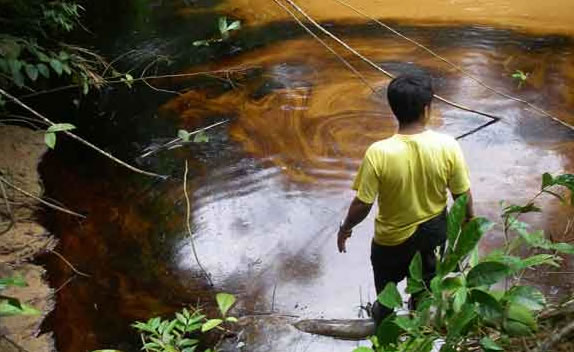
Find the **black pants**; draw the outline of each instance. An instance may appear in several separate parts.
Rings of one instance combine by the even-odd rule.
[[[446,207],[443,212],[437,216],[419,225],[416,231],[407,241],[395,246],[385,246],[379,245],[373,242],[371,248],[371,258],[377,295],[381,293],[387,283],[392,282],[398,283],[408,275],[408,268],[412,259],[417,252],[421,252],[423,272],[423,278],[428,287],[436,271],[436,259],[434,251],[439,246],[443,247],[446,240],[447,221],[446,220]],[[393,311],[375,302],[373,309],[373,316],[377,324]]]

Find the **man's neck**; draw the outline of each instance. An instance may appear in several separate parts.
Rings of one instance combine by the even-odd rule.
[[[426,124],[422,122],[415,122],[410,124],[402,126],[400,124],[399,128],[398,133],[404,135],[411,135],[421,133],[425,131],[426,131]]]

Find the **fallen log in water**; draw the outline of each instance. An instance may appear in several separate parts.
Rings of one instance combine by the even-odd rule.
[[[350,340],[361,340],[366,338],[375,334],[375,325],[373,319],[309,319],[307,320],[301,320],[293,324],[298,330],[308,333]]]

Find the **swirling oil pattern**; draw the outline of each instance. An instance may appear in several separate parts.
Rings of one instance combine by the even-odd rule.
[[[54,332],[60,352],[73,352],[104,348],[137,351],[138,338],[128,326],[135,320],[172,312],[186,305],[202,302],[209,311],[213,292],[228,291],[238,295],[238,314],[267,314],[273,312],[311,318],[355,318],[358,306],[375,298],[368,256],[373,216],[356,228],[346,255],[337,254],[334,238],[337,227],[353,194],[349,187],[367,146],[394,133],[397,127],[385,97],[389,79],[331,42],[340,54],[363,74],[374,91],[355,77],[339,60],[295,25],[271,1],[237,0],[220,2],[216,12],[241,19],[245,25],[230,49],[206,64],[190,66],[176,73],[191,73],[243,67],[244,71],[208,77],[176,78],[155,83],[155,89],[184,89],[151,106],[150,121],[161,122],[150,134],[152,140],[167,141],[177,129],[193,130],[225,119],[230,121],[208,132],[209,142],[162,151],[144,160],[145,166],[173,176],[169,181],[149,184],[101,160],[78,163],[52,153],[43,168],[47,191],[68,206],[90,216],[81,224],[55,213],[49,228],[60,237],[59,250],[73,263],[93,276],[66,282],[71,270],[55,258],[48,260],[54,287],[59,287],[56,307],[46,328]],[[572,1],[545,3],[529,1],[356,1],[352,4],[368,9],[372,15],[390,19],[396,28],[493,86],[527,100],[574,124],[574,50]],[[574,172],[574,132],[519,103],[495,94],[426,52],[328,1],[300,1],[302,6],[353,47],[391,73],[422,72],[432,75],[436,92],[450,100],[503,117],[500,122],[460,140],[470,168],[477,213],[498,221],[501,200],[523,203],[539,190],[541,172]],[[350,351],[357,343],[301,334],[286,326],[262,323],[246,337],[246,351]],[[433,106],[431,128],[457,137],[485,123],[489,119],[436,102]],[[574,235],[567,221],[574,216],[571,209],[547,198],[540,199],[546,212],[524,218],[556,239],[571,241]],[[215,284],[209,288],[194,259],[185,225],[185,207],[181,181],[184,159],[190,163],[191,224],[199,257]],[[556,300],[572,290],[573,280],[533,272],[524,276]],[[174,18],[183,21],[198,13],[207,13],[200,0],[194,8],[166,2]],[[499,227],[483,239],[480,250],[487,251],[503,243]],[[517,69],[530,73],[526,84],[519,88],[511,76]],[[128,116],[114,129],[132,130]],[[564,261],[564,272],[570,271],[574,263]],[[142,114],[136,105],[134,115]]]

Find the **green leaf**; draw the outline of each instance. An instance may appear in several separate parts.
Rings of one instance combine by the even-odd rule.
[[[45,143],[50,149],[54,149],[55,148],[56,140],[56,134],[54,133],[45,133],[44,135],[44,139]]]
[[[558,261],[562,260],[562,258],[549,254],[538,254],[521,260],[522,267],[524,268],[542,265],[548,265],[556,267],[560,267]]]
[[[27,74],[30,79],[30,80],[35,81],[37,80],[39,72],[38,71],[36,66],[35,65],[27,64],[25,67],[26,74]]]
[[[42,313],[33,307],[29,305],[19,302],[17,299],[11,298],[5,299],[0,300],[0,316],[5,316],[28,315],[38,315]]]
[[[414,318],[412,319],[408,316],[402,315],[404,316],[398,316],[394,319],[394,323],[402,329],[409,333],[413,335],[416,335],[417,331],[418,330],[420,325],[420,321],[418,319]]]
[[[205,143],[209,141],[209,137],[207,135],[204,131],[197,132],[194,136],[193,142],[196,143]]]
[[[48,66],[42,63],[40,63],[36,65],[37,70],[41,76],[42,75],[45,78],[49,78],[50,76],[50,72]]]
[[[66,63],[62,63],[62,68],[63,72],[69,75],[73,74],[72,73],[70,66]]]
[[[484,262],[479,264],[471,269],[467,276],[467,283],[469,287],[488,286],[493,284],[499,281],[505,277],[510,273],[510,268],[506,265],[502,263],[496,262]]]
[[[233,323],[237,323],[238,321],[239,320],[235,317],[227,317],[225,320],[225,321]]]
[[[58,76],[61,76],[63,69],[62,63],[58,60],[54,59],[49,60],[49,64],[55,72],[56,72]]]
[[[504,208],[503,211],[503,216],[507,216],[511,214],[521,214],[533,212],[542,212],[541,208],[538,207],[533,204],[534,203],[530,203],[524,206],[514,205],[510,205]]]
[[[187,320],[184,315],[178,312],[176,312],[175,315],[177,320],[183,324],[186,324]]]
[[[232,294],[224,293],[220,293],[216,294],[216,299],[220,313],[224,316],[227,314],[228,310],[232,307],[236,300],[234,296]]]
[[[544,295],[537,289],[533,287],[529,286],[516,286],[506,293],[506,299],[512,303],[518,304],[529,309],[533,311],[538,311],[543,309],[546,305],[546,301]]]
[[[408,276],[407,281],[406,293],[410,294],[414,294],[423,291],[425,288],[422,281],[418,281]]]
[[[477,245],[484,233],[486,233],[494,224],[494,223],[484,218],[476,217],[464,225],[464,226],[456,242],[452,251],[448,252],[442,263],[439,266],[439,275],[443,276],[454,270],[461,259],[462,259]]]
[[[497,351],[504,351],[504,349],[497,344],[490,338],[486,336],[480,340],[480,344],[486,352]]]
[[[376,334],[378,341],[381,346],[386,347],[392,344],[396,344],[401,333],[402,332],[398,325],[394,324],[394,320],[397,314],[393,313],[384,318],[383,320],[379,325],[376,330]]]
[[[27,286],[27,284],[25,280],[21,277],[9,277],[5,278],[0,278],[0,290],[2,290],[7,287],[11,286],[16,287],[23,287]]]
[[[458,277],[448,277],[443,279],[440,284],[442,290],[450,291],[458,289],[460,287],[464,286],[464,278],[460,276],[456,276]]]
[[[554,185],[554,181],[552,175],[548,173],[544,173],[542,176],[542,180],[541,189],[542,190],[547,187]]]
[[[461,311],[457,313],[453,316],[447,321],[447,328],[448,332],[447,335],[447,339],[450,340],[459,337],[461,334],[477,316],[473,306],[469,304],[465,304],[461,309]]]
[[[447,219],[447,231],[448,247],[452,250],[460,232],[462,225],[466,218],[466,208],[468,200],[468,194],[463,194],[462,196],[458,197],[455,201],[448,214]]]
[[[466,303],[467,297],[468,292],[466,287],[460,287],[455,291],[454,296],[453,305],[453,309],[456,313],[460,312],[462,306]]]
[[[571,204],[574,205],[574,174],[563,174],[556,177],[555,177],[553,181],[555,185],[559,185],[568,188],[571,193]]]
[[[194,346],[198,344],[199,344],[199,340],[195,339],[192,339],[186,338],[179,341],[178,340],[177,346],[182,348]]]
[[[490,230],[494,225],[494,223],[485,218],[477,217],[468,222],[463,228],[454,250],[455,255],[459,258],[462,258],[468,254],[478,243],[483,234]]]
[[[76,128],[74,125],[67,123],[57,123],[57,124],[50,125],[46,131],[48,133],[59,132],[63,131],[67,131],[72,130]]]
[[[503,323],[503,330],[509,335],[513,337],[520,336],[531,336],[532,332],[530,328],[526,325],[522,323],[515,321],[509,320],[505,320]]]
[[[378,296],[377,299],[379,303],[388,308],[392,309],[397,308],[402,306],[402,299],[400,295],[394,282],[389,282]]]
[[[241,28],[241,23],[238,19],[227,26],[227,30],[230,31],[237,30]]]
[[[374,352],[374,350],[368,347],[362,346],[356,348],[352,351],[355,352]]]
[[[420,252],[417,252],[411,261],[409,267],[409,273],[411,278],[417,281],[422,281],[422,258]]]
[[[185,130],[181,129],[179,130],[178,131],[178,138],[182,139],[184,142],[188,142],[190,137],[190,133]]]
[[[507,308],[506,315],[507,319],[513,321],[521,323],[527,326],[530,330],[535,331],[537,330],[537,325],[536,320],[530,310],[526,307],[520,304],[510,303]]]
[[[222,34],[227,31],[227,17],[223,16],[218,18],[218,28],[221,34]]]
[[[477,289],[473,289],[470,291],[469,300],[476,304],[476,312],[484,319],[489,322],[495,323],[501,319],[503,315],[503,310],[502,306],[498,300],[493,296],[489,293],[482,290]]]
[[[520,236],[524,239],[526,243],[532,247],[544,249],[549,250],[555,250],[562,253],[570,254],[574,254],[574,245],[566,243],[555,243],[546,238],[543,231],[539,230],[531,233],[527,232],[523,227],[515,226],[513,224],[512,228],[518,232]]]
[[[223,320],[219,319],[210,319],[202,325],[201,330],[201,332],[205,332],[209,331],[223,323]]]

